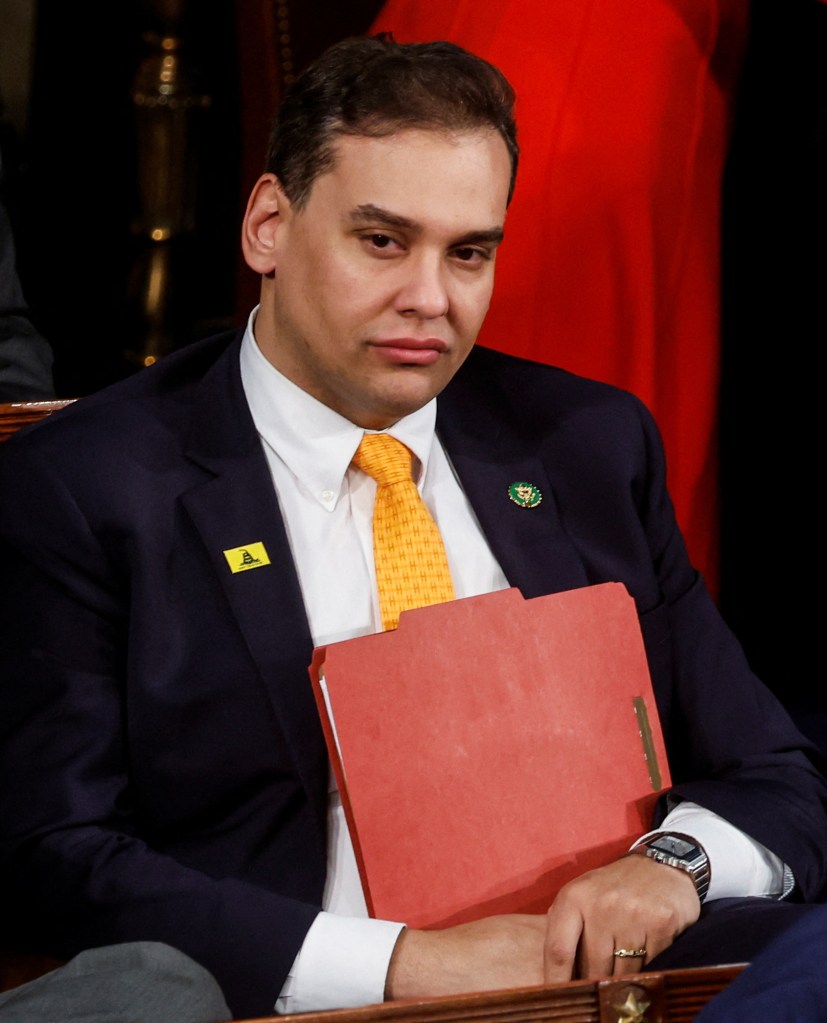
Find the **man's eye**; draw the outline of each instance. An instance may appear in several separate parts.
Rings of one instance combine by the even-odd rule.
[[[366,235],[366,240],[370,242],[373,247],[382,249],[387,248],[391,245],[393,241],[389,236],[382,234],[372,234],[367,236]]]
[[[454,254],[457,259],[464,262],[486,261],[491,257],[487,251],[472,247],[466,246],[454,250]]]
[[[381,232],[368,232],[360,235],[361,244],[368,254],[377,258],[395,258],[406,250],[404,244],[401,240]]]

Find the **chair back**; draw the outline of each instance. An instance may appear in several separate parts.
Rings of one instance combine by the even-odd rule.
[[[55,399],[51,400],[26,402],[0,403],[0,442],[5,441],[22,427],[31,424],[72,403],[76,399]]]

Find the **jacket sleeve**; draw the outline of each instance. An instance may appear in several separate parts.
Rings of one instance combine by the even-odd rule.
[[[823,896],[827,874],[827,789],[824,760],[816,747],[802,734],[776,696],[752,671],[740,644],[720,614],[701,577],[690,565],[668,496],[664,456],[659,432],[646,408],[636,402],[642,433],[646,470],[638,474],[634,498],[657,578],[657,589],[639,599],[642,626],[664,728],[674,786],[667,805],[689,799],[720,815],[772,851],[791,867],[796,879],[796,898],[812,901]]]

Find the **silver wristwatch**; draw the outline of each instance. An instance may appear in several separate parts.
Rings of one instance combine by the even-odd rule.
[[[708,891],[711,873],[709,860],[704,849],[690,836],[675,832],[657,834],[638,840],[632,847],[630,852],[638,853],[659,862],[685,871],[691,876],[700,901],[703,901]]]

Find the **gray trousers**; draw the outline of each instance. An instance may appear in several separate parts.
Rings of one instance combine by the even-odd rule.
[[[184,954],[162,943],[136,941],[83,951],[64,965],[41,977],[0,994],[0,1023],[224,1023],[232,1018],[219,986],[208,971]]]

